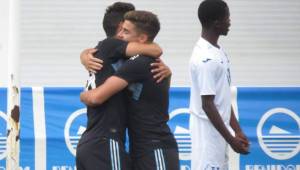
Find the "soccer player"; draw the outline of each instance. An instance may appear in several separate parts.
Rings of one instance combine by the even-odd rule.
[[[107,79],[104,84],[90,91],[85,92],[81,94],[81,100],[88,105],[97,105],[105,102],[110,97],[119,91],[127,87],[129,95],[128,103],[129,113],[129,127],[130,153],[134,170],[179,170],[179,162],[177,144],[174,137],[167,124],[168,118],[168,107],[169,95],[170,77],[164,80],[160,83],[156,83],[152,76],[150,64],[155,60],[144,55],[138,55],[128,59],[115,74],[115,75]],[[131,11],[125,14],[125,20],[119,37],[127,41],[132,41],[144,43],[151,43],[159,31],[160,24],[156,15],[146,11]]]
[[[82,136],[77,147],[76,160],[76,165],[78,170],[90,170],[99,169],[108,170],[131,169],[128,156],[124,149],[124,142],[125,130],[127,126],[127,113],[125,105],[124,92],[120,92],[112,97],[104,103],[95,107],[88,107],[87,110],[88,121],[86,130]],[[152,43],[147,44],[135,43],[130,43],[119,40],[116,38],[123,21],[123,17],[126,12],[134,10],[134,5],[127,3],[117,2],[107,8],[103,21],[103,26],[108,38],[100,41],[97,47],[97,52],[95,53],[95,57],[103,61],[102,65],[103,67],[101,71],[96,73],[97,74],[91,73],[90,79],[87,84],[87,88],[90,89],[100,85],[110,76],[116,71],[126,57],[138,54],[145,54],[158,57],[161,53],[161,48]]]
[[[228,6],[223,0],[204,0],[200,5],[198,9],[198,16],[202,26],[202,33],[200,38],[194,48],[192,55],[190,59],[189,68],[191,80],[190,113],[190,128],[192,143],[192,149],[191,160],[192,170],[228,170],[227,144],[229,143],[233,150],[238,153],[244,154],[248,154],[249,141],[242,131],[231,107],[231,95],[230,86],[231,80],[229,62],[228,56],[223,49],[218,43],[219,36],[223,35],[226,36],[229,30],[230,24],[230,15]],[[230,133],[230,127],[235,132],[235,136]]]

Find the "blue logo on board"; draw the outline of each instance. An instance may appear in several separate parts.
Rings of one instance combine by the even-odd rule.
[[[258,140],[261,148],[267,155],[275,159],[280,160],[286,160],[291,158],[298,154],[300,150],[300,119],[298,115],[292,111],[288,109],[284,108],[275,108],[266,112],[262,117],[258,124],[257,129]]]
[[[69,117],[66,122],[64,131],[65,141],[67,146],[69,150],[72,154],[74,156],[76,156],[76,151],[77,145],[81,136],[86,129],[86,115],[87,111],[86,108],[82,108],[84,109],[80,109],[72,113]]]
[[[174,109],[169,115],[170,115],[170,123],[172,123],[177,122],[173,125],[175,126],[171,126],[173,132],[178,145],[179,155],[180,160],[190,160],[191,154],[191,138],[189,128],[189,126],[187,122],[189,121],[189,109],[185,108]]]
[[[1,124],[0,129],[0,160],[4,159],[6,156],[6,142],[7,138],[6,133],[7,115],[1,111],[0,112],[0,126]]]

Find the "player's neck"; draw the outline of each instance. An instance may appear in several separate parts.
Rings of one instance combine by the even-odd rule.
[[[210,43],[214,46],[218,48],[220,48],[218,44],[219,35],[212,31],[203,29],[202,32],[201,37],[208,41]]]

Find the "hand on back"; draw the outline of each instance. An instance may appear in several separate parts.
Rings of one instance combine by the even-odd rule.
[[[162,60],[158,58],[157,60],[156,58],[156,62],[151,64],[152,69],[151,71],[153,74],[153,78],[157,81],[155,82],[160,83],[164,78],[169,77],[172,73],[170,69]]]
[[[93,54],[98,50],[94,48],[89,48],[84,50],[81,53],[80,58],[81,62],[84,66],[86,69],[87,70],[93,73],[95,73],[100,70],[101,70],[101,69],[103,65],[103,61],[99,59],[94,57]]]

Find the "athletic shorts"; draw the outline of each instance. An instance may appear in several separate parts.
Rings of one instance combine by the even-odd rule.
[[[133,170],[179,170],[179,161],[178,150],[176,149],[165,149],[157,148],[159,149],[154,149],[153,151],[138,158],[133,160],[132,165],[133,163]]]
[[[94,170],[98,169],[105,170],[131,170],[130,160],[129,156],[125,151],[123,147],[125,146],[120,142],[116,140],[102,137],[103,138],[99,138],[93,139],[81,144],[77,147],[76,154],[76,162],[77,170]]]
[[[191,159],[191,166],[192,170],[228,170],[228,155],[227,150],[228,144],[208,119],[203,119],[191,114],[190,117],[190,129],[192,146]]]

